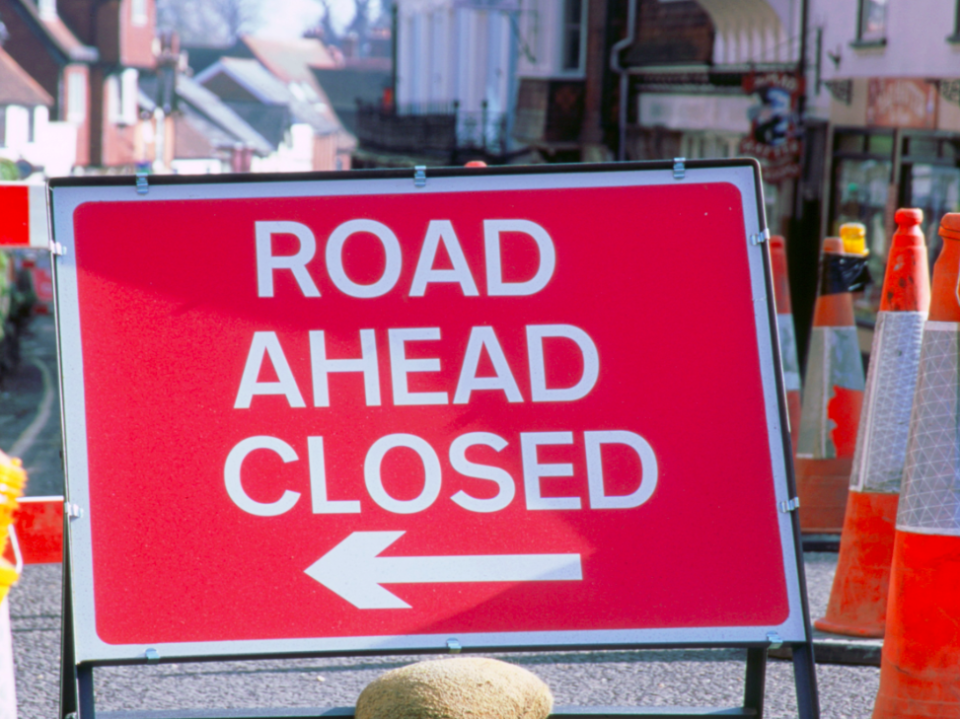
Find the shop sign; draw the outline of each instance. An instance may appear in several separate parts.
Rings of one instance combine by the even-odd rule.
[[[741,140],[739,150],[741,154],[754,157],[761,161],[764,179],[769,183],[800,175],[800,159],[802,147],[799,138],[799,123],[798,118],[799,102],[804,86],[803,77],[794,73],[782,72],[750,73],[744,78],[743,88],[746,93],[756,95],[760,103],[747,110],[751,126],[750,133]]]
[[[867,124],[871,126],[911,128],[932,130],[936,128],[937,98],[937,88],[935,84],[921,79],[907,78],[871,78],[868,82]]]

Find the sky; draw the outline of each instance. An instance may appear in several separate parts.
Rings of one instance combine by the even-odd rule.
[[[259,36],[283,39],[300,37],[304,30],[315,25],[323,14],[323,6],[316,0],[272,0],[264,4],[268,8],[263,14],[263,25],[254,33]],[[333,15],[334,26],[339,29],[343,28],[352,20],[354,12],[354,0],[331,0],[330,4]],[[373,2],[372,12],[375,17],[379,11],[379,2]]]

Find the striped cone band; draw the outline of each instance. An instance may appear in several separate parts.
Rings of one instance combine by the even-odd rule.
[[[768,243],[777,313],[778,333],[780,346],[782,370],[787,407],[787,416],[791,438],[791,450],[796,452],[802,408],[800,394],[801,384],[795,332],[789,286],[785,238],[774,234]]]
[[[803,408],[797,454],[798,459],[829,459],[854,455],[855,435],[849,429],[857,426],[862,395],[865,385],[856,328],[852,326],[822,326],[811,328],[807,375],[803,395]]]
[[[913,398],[916,389],[924,323],[926,319],[926,312],[882,311],[878,313],[873,342],[862,411],[850,481],[850,490],[860,492],[898,493],[904,466]]]
[[[960,537],[960,392],[957,385],[960,372],[960,323],[930,321],[925,324],[919,367],[919,375],[911,422],[896,529],[913,533]]]
[[[793,318],[792,314],[778,314],[777,317],[785,391],[800,391],[801,385],[796,339]]]

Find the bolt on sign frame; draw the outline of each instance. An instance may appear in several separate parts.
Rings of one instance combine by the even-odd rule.
[[[93,670],[95,666],[244,658],[605,649],[742,647],[748,651],[744,704],[720,713],[762,716],[766,650],[782,643],[792,648],[800,717],[819,715],[759,168],[752,160],[192,178],[72,178],[51,181],[67,488],[62,716],[94,717]],[[556,716],[651,716],[662,709],[560,707]],[[176,716],[268,716],[263,713],[181,711]],[[718,709],[688,708],[665,713],[698,716]]]

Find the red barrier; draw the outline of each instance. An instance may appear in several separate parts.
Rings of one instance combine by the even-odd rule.
[[[14,521],[14,525],[24,564],[58,563],[62,561],[62,544],[64,497],[59,496],[51,497],[24,497],[19,500],[19,507]],[[13,553],[9,542],[4,555],[9,561],[13,561]]]

